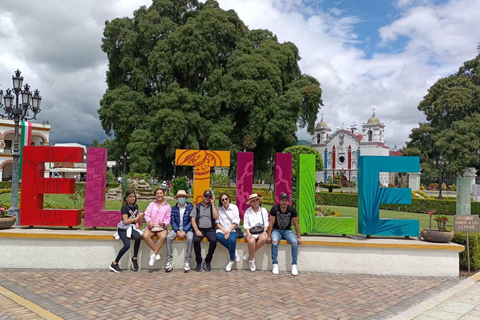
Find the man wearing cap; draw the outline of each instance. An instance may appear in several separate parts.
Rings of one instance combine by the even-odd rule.
[[[283,192],[280,196],[280,203],[272,207],[270,211],[270,222],[268,232],[268,243],[271,243],[271,250],[273,267],[272,272],[274,274],[279,274],[277,256],[278,258],[278,245],[281,239],[285,239],[291,244],[292,264],[291,274],[295,276],[298,275],[297,263],[298,247],[302,242],[300,229],[299,225],[298,214],[295,208],[289,205],[289,195]],[[295,226],[296,236],[291,229],[292,221]]]
[[[205,262],[204,268],[207,272],[211,272],[211,263],[217,242],[216,237],[215,224],[215,220],[218,219],[218,212],[214,202],[215,198],[210,190],[206,190],[203,195],[203,201],[195,206],[190,214],[191,222],[194,232],[193,238],[195,255],[197,264],[196,269],[197,272],[201,272],[202,266],[201,245],[201,241],[206,236],[209,242],[209,246]]]
[[[190,215],[194,207],[192,203],[186,201],[188,196],[185,190],[179,190],[174,198],[178,201],[176,205],[172,207],[171,214],[171,223],[172,229],[168,234],[166,242],[167,242],[167,262],[165,268],[166,272],[170,272],[173,268],[174,263],[173,260],[173,240],[178,237],[180,239],[186,239],[187,243],[184,266],[184,272],[189,272],[190,268],[190,263],[192,256],[193,230]]]

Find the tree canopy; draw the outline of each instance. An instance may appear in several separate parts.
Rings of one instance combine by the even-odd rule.
[[[100,103],[99,115],[103,129],[113,137],[112,150],[116,158],[126,150],[130,154],[130,171],[152,173],[170,165],[176,148],[191,149],[230,150],[234,165],[237,151],[254,151],[256,167],[265,167],[267,162],[274,154],[298,142],[295,133],[299,127],[313,133],[317,113],[322,103],[320,83],[311,76],[301,74],[298,64],[300,58],[297,47],[291,42],[281,43],[269,30],[249,30],[233,10],[226,11],[221,9],[216,1],[208,0],[204,4],[194,0],[154,0],[150,7],[143,6],[134,12],[133,18],[119,18],[106,22],[102,48],[110,61],[106,79],[108,87]]]
[[[418,109],[426,114],[427,122],[421,123],[419,127],[412,130],[407,146],[403,151],[403,155],[415,155],[421,157],[421,166],[423,173],[429,175],[434,172],[433,161],[441,155],[451,163],[445,168],[447,172],[459,174],[465,167],[476,167],[480,166],[480,160],[477,151],[480,146],[480,54],[472,60],[466,62],[460,67],[458,72],[447,77],[438,80],[433,86],[429,88],[428,93],[420,103]]]

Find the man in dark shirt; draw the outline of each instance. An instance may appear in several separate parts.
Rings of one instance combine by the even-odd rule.
[[[278,258],[278,245],[281,239],[285,239],[291,244],[292,262],[292,267],[291,272],[294,276],[298,275],[297,263],[298,247],[302,242],[297,211],[295,208],[289,205],[289,195],[283,192],[280,196],[280,203],[272,207],[270,211],[270,217],[268,233],[268,243],[271,243],[271,250],[273,267],[272,272],[274,274],[279,274],[277,256]],[[291,229],[292,221],[295,226],[296,236]]]
[[[215,198],[210,190],[206,190],[203,195],[203,201],[195,206],[190,215],[193,229],[194,231],[193,239],[194,243],[194,249],[197,263],[196,270],[197,272],[201,272],[202,267],[201,242],[204,237],[207,237],[209,242],[209,247],[205,261],[205,265],[204,267],[207,272],[211,272],[211,262],[217,244],[215,226],[215,220],[218,219],[218,212],[214,203]]]

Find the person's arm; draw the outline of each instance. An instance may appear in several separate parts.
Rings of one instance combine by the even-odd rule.
[[[154,202],[150,203],[145,211],[145,220],[148,225],[152,227],[154,226],[154,224],[152,220],[152,210],[153,206]]]
[[[249,220],[249,216],[248,211],[250,208],[246,210],[244,217],[244,222],[243,226],[245,230],[246,234],[246,238],[247,238],[251,237],[250,228],[251,228]]]
[[[297,236],[298,243],[301,244],[302,244],[301,232],[300,229],[299,224],[299,220],[298,216],[293,218],[292,217],[292,222],[294,223]]]
[[[186,233],[187,232],[191,230],[192,230],[192,226],[191,219],[187,219],[187,221],[189,222],[185,223],[185,217],[184,220],[184,224],[183,229]],[[186,203],[185,215],[190,215],[193,209],[193,205],[190,203]],[[190,212],[188,212],[189,208],[190,205]]]
[[[172,230],[178,233],[179,227],[177,220],[178,218],[179,220],[179,208],[176,206],[174,206],[171,210],[171,220]],[[184,227],[185,229],[185,226]]]
[[[137,221],[141,219],[141,214],[137,215],[137,217],[128,219],[128,214],[122,214],[122,219],[125,225],[130,224],[136,223]]]
[[[231,229],[231,232],[235,231],[235,230],[240,224],[240,220],[238,207],[237,206],[232,204],[233,217]]]
[[[215,196],[212,196],[211,204],[212,208],[212,215],[214,220],[218,219],[219,215],[218,211],[214,203],[215,199]]]
[[[171,222],[171,206],[168,204],[167,203],[168,208],[167,208],[164,220],[165,226],[166,229],[167,227]]]
[[[198,228],[196,221],[196,215],[200,213],[198,212],[197,211],[195,206],[191,214],[191,223],[194,231],[197,236],[202,237],[203,235]]]

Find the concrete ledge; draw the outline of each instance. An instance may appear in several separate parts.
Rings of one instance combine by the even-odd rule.
[[[463,246],[451,243],[445,244],[430,243],[411,239],[387,239],[355,237],[350,238],[336,237],[305,236],[299,250],[298,265],[300,271],[360,274],[420,276],[459,276],[459,252],[465,250]],[[0,262],[0,268],[106,269],[114,259],[122,243],[113,239],[113,231],[73,229],[50,229],[12,228],[0,231],[0,251],[2,255]],[[139,256],[140,269],[163,269],[166,261],[166,250],[165,245],[160,252],[162,259],[156,262],[154,267],[149,267],[148,262],[151,251],[142,240]],[[257,270],[271,270],[271,262],[270,245],[266,245],[255,254]],[[290,244],[282,240],[279,250],[279,271],[289,271],[291,262]],[[213,269],[224,269],[228,261],[228,251],[218,243],[212,263]],[[185,241],[174,241],[174,260],[176,269],[182,269],[185,251]],[[120,263],[121,269],[129,269],[132,249],[125,254]],[[237,239],[238,254],[243,255],[248,251],[245,239]],[[234,269],[248,269],[248,262],[242,260],[234,265]],[[202,243],[203,258],[208,247],[208,243]],[[192,269],[196,265],[193,256]]]

